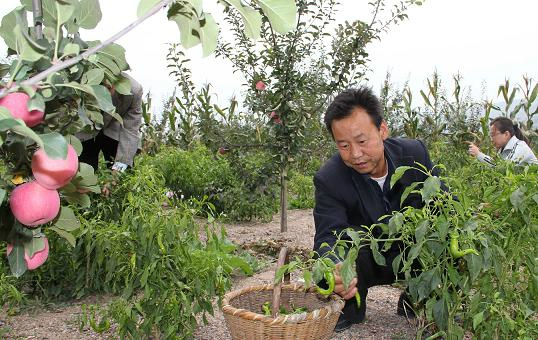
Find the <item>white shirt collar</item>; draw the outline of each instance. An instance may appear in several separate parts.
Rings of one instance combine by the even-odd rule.
[[[512,150],[516,145],[519,140],[514,134],[510,139],[505,146],[502,151],[508,150]]]

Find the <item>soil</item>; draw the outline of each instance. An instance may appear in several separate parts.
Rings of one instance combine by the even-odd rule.
[[[229,239],[265,260],[266,266],[251,277],[239,276],[233,279],[233,290],[253,285],[272,283],[279,249],[285,244],[294,253],[307,254],[313,248],[314,224],[311,210],[290,210],[288,214],[288,231],[281,234],[279,215],[275,215],[271,222],[253,222],[230,225],[226,225]],[[101,297],[91,297],[84,300],[57,305],[51,308],[38,307],[14,316],[7,316],[4,312],[0,317],[0,337],[10,339],[108,339],[114,333],[98,334],[87,328],[79,329],[79,321],[82,315],[81,304],[106,304],[110,297]],[[366,321],[356,325],[341,333],[334,333],[332,339],[413,339],[418,332],[415,319],[409,320],[396,314],[396,306],[401,290],[391,286],[378,286],[370,289],[367,299]],[[231,339],[221,312],[216,308],[215,315],[208,318],[208,324],[199,326],[195,332],[195,339],[212,339],[224,340]],[[297,279],[292,276],[292,281]]]

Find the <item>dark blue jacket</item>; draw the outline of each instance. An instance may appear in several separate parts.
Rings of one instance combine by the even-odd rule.
[[[358,228],[378,223],[380,217],[399,210],[404,206],[423,207],[423,202],[418,194],[409,195],[405,202],[400,206],[401,197],[406,187],[414,182],[423,181],[428,177],[418,170],[408,170],[390,190],[390,179],[395,169],[401,166],[417,166],[415,162],[420,163],[431,170],[433,166],[428,153],[423,143],[419,140],[403,138],[389,138],[384,141],[385,155],[389,168],[383,191],[376,182],[370,179],[368,175],[362,175],[344,164],[339,154],[334,155],[314,176],[315,198],[314,216],[316,231],[314,241],[314,249],[319,250],[321,244],[325,242],[332,246],[335,242],[336,238],[333,231],[339,232],[349,227]]]

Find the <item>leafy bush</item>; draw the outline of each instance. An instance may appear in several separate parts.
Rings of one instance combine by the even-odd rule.
[[[271,157],[267,151],[256,150],[252,152],[241,152],[233,153],[229,158],[229,162],[233,167],[235,179],[234,186],[230,188],[221,194],[221,199],[225,208],[224,212],[229,219],[236,220],[249,220],[255,218],[259,218],[263,220],[270,220],[273,214],[277,213],[279,200],[277,183],[278,179],[274,172],[274,164]]]
[[[296,171],[292,171],[290,175],[289,184],[289,207],[292,209],[305,209],[314,207],[315,199],[314,194],[313,175],[305,175],[301,173]]]

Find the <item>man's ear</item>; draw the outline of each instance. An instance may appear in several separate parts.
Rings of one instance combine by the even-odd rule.
[[[384,140],[389,137],[389,130],[387,125],[385,121],[383,120],[379,128],[383,141]]]

